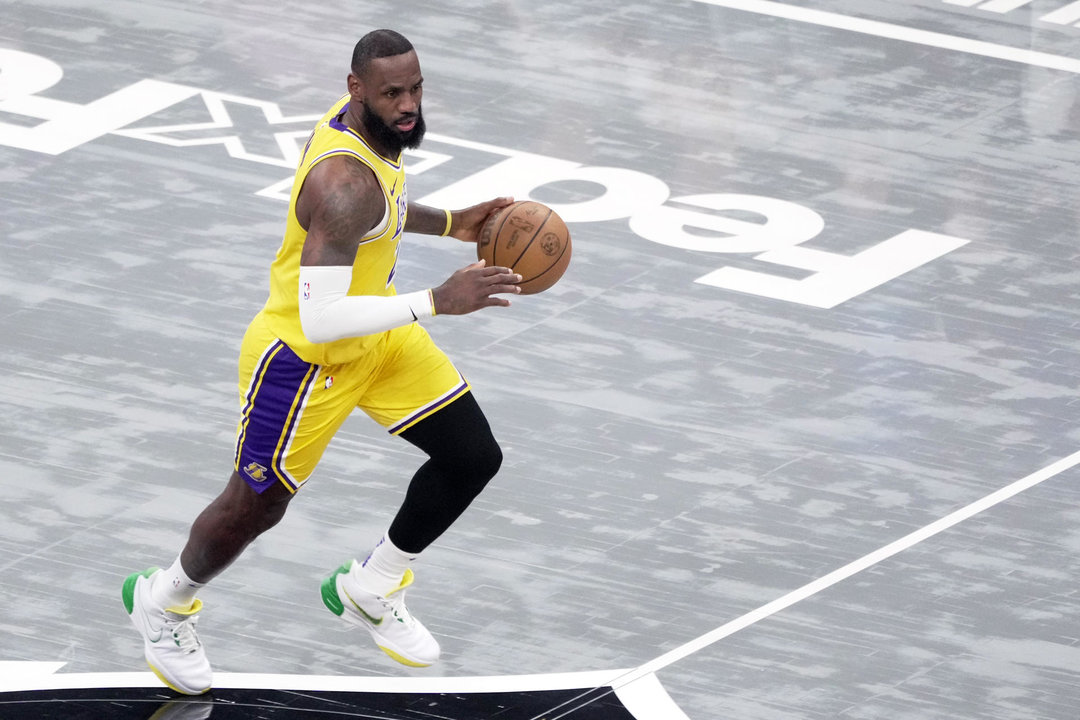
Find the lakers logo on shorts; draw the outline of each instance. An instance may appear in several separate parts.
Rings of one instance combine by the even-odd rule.
[[[268,477],[267,472],[267,468],[256,462],[251,462],[242,470],[248,477],[257,482],[264,482]]]
[[[240,406],[234,469],[238,476],[258,493],[282,484],[293,493],[307,481],[338,429],[354,411],[361,410],[392,434],[400,434],[470,391],[468,383],[417,322],[388,331],[369,352],[350,362],[324,365],[306,361],[267,327],[259,314],[249,327],[242,345],[238,374]]]
[[[303,361],[283,342],[275,341],[262,353],[245,393],[238,433],[235,461],[235,468],[257,492],[262,492],[277,480],[282,481],[293,492],[307,476],[297,477],[287,468],[286,464],[305,405],[320,372],[320,367]]]

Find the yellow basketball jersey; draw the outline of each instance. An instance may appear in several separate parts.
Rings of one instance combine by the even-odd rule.
[[[299,316],[299,275],[301,252],[307,233],[296,219],[296,201],[306,176],[315,165],[329,157],[343,154],[362,162],[373,171],[381,186],[386,204],[384,220],[362,239],[354,259],[350,295],[395,295],[393,283],[399,244],[406,220],[407,196],[405,175],[401,155],[394,159],[385,158],[372,149],[359,134],[342,123],[350,98],[346,95],[337,101],[316,126],[300,159],[292,190],[284,239],[271,266],[269,299],[260,313],[268,328],[289,346],[303,361],[323,365],[338,364],[356,359],[380,342],[382,334],[351,338],[318,344],[309,342],[303,334]]]

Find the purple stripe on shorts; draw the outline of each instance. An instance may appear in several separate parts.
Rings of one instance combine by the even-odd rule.
[[[428,405],[411,414],[402,420],[389,427],[388,430],[391,434],[395,434],[401,431],[412,423],[424,416],[440,409],[460,396],[469,389],[468,383],[464,381],[462,383],[440,398]]]
[[[293,410],[288,421],[288,426],[281,440],[280,445],[274,459],[274,471],[279,478],[285,480],[290,487],[297,488],[298,484],[292,476],[288,474],[284,467],[284,462],[290,448],[296,426],[301,416],[315,381],[319,374],[319,365],[309,365],[309,371],[301,390],[295,397]]]
[[[278,340],[267,348],[261,357],[250,382],[241,413],[242,418],[237,440],[234,456],[234,467],[239,471],[240,455],[244,442],[248,425],[248,415],[251,409],[254,395],[263,376],[267,365],[276,352],[285,345],[282,341]]]
[[[288,477],[280,468],[281,453],[286,448],[303,402],[319,367],[303,361],[285,343],[277,342],[265,355],[249,386],[242,427],[238,442],[236,469],[255,490],[261,493],[279,479],[288,482]]]

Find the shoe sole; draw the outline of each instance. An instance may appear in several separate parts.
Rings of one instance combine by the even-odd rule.
[[[142,635],[142,629],[138,627],[134,612],[135,591],[140,577],[148,579],[160,568],[154,567],[143,571],[133,573],[126,578],[122,587],[122,597],[125,608],[137,630]],[[176,692],[186,695],[202,695],[209,691],[212,685],[200,690],[180,688],[149,660],[150,648],[149,641],[144,638],[144,658],[151,670],[160,681]]]
[[[365,630],[370,634],[377,647],[394,660],[406,666],[420,668],[432,666],[433,662],[423,662],[405,656],[396,648],[388,646],[386,639],[380,635],[374,627],[346,611],[338,589],[338,577],[351,571],[351,562],[346,562],[321,582],[321,593],[323,602],[330,611],[350,624]]]

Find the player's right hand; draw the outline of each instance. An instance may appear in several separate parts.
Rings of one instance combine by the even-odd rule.
[[[436,315],[444,314],[453,315],[467,314],[485,307],[510,305],[510,300],[496,296],[502,294],[516,294],[520,292],[518,284],[522,278],[510,268],[495,266],[487,267],[484,259],[456,271],[441,285],[431,290]]]

